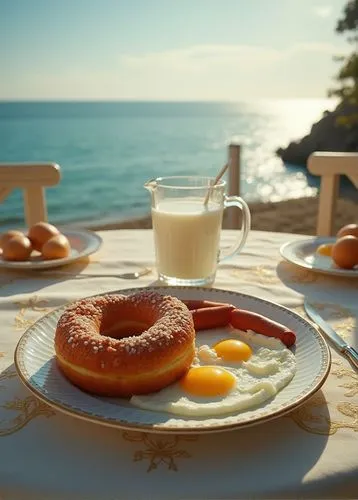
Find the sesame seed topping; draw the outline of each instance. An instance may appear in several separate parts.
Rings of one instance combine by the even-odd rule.
[[[119,370],[128,369],[133,371],[133,366],[137,366],[137,357],[140,364],[140,356],[149,356],[154,360],[162,361],[173,346],[186,345],[193,341],[195,333],[191,314],[187,308],[179,299],[161,294],[155,291],[142,290],[129,295],[104,295],[80,300],[68,306],[59,320],[56,335],[66,335],[67,343],[72,345],[72,349],[90,345],[91,349],[81,360],[84,368],[91,367],[91,361],[95,353],[97,361],[102,368],[105,364]],[[124,322],[128,319],[141,321],[148,324],[148,328],[140,334],[135,333],[124,338],[113,338],[100,333],[99,325],[106,323],[106,328],[110,330],[108,323],[113,316],[113,323],[123,317]],[[70,359],[77,355],[76,350]]]

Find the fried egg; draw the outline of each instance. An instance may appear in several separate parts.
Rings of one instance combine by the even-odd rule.
[[[292,380],[296,370],[295,355],[278,339],[264,336],[251,331],[245,332],[232,329],[224,331],[213,330],[199,333],[196,339],[196,355],[191,367],[183,378],[158,392],[145,395],[136,395],[131,398],[131,404],[140,408],[155,411],[161,411],[183,416],[193,417],[214,416],[243,411],[260,405],[274,396]]]

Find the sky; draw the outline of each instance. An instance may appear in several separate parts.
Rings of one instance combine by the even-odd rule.
[[[177,0],[0,0],[0,100],[161,100],[180,101],[201,100],[234,101],[262,98],[325,98],[339,67],[332,56],[348,53],[349,47],[345,36],[335,33],[335,25],[343,10],[346,0]]]

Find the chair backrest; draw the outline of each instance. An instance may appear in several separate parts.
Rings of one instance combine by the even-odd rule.
[[[53,186],[59,183],[61,178],[59,165],[52,163],[0,163],[0,203],[3,202],[13,189],[19,188],[23,190],[24,198],[24,211],[26,224],[30,226],[40,221],[47,221],[47,211],[45,195],[45,187]]]
[[[319,194],[319,203],[317,223],[317,236],[328,236],[332,235],[333,224],[336,202],[338,196],[340,175],[346,175],[358,189],[358,153],[328,152],[314,152],[309,156],[307,164],[308,171],[315,175],[321,176],[321,182]]]

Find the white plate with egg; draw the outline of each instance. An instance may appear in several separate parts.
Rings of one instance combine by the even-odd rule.
[[[37,397],[57,409],[70,415],[103,425],[126,429],[163,433],[203,433],[224,431],[258,424],[282,416],[306,401],[321,387],[328,375],[330,367],[330,353],[325,341],[317,329],[299,315],[277,304],[244,294],[216,289],[177,287],[154,287],[156,292],[189,300],[199,300],[204,299],[219,302],[231,303],[235,306],[261,314],[285,325],[296,333],[297,338],[295,346],[289,350],[285,347],[278,348],[273,344],[260,346],[257,339],[252,347],[255,356],[260,349],[273,348],[276,353],[272,356],[268,353],[268,367],[258,359],[258,367],[266,370],[262,379],[261,389],[267,385],[272,386],[265,378],[267,373],[280,390],[275,396],[265,398],[260,403],[256,398],[250,408],[245,402],[234,403],[238,409],[223,412],[223,405],[232,403],[227,399],[222,404],[220,400],[213,401],[213,414],[202,416],[180,415],[163,411],[163,397],[159,405],[154,404],[159,393],[150,395],[148,409],[137,406],[138,402],[127,399],[99,397],[83,392],[68,381],[57,367],[54,348],[54,338],[57,321],[64,310],[64,306],[44,316],[26,331],[18,343],[15,354],[15,365],[21,380]],[[204,345],[209,345],[232,336],[229,326],[211,330],[199,331],[196,336],[196,346],[198,350]],[[232,371],[237,379],[236,390],[245,392],[245,385],[240,383],[240,377],[245,376],[245,384],[250,384],[250,375],[244,374],[242,362]],[[276,377],[277,369],[272,369],[277,355],[285,367],[282,381]],[[173,398],[184,403],[185,399],[170,386],[164,389],[165,393],[169,393],[169,400]],[[112,293],[128,294],[138,292],[138,288],[117,291]],[[169,403],[164,396],[164,408]],[[250,344],[250,335],[244,339]],[[214,406],[220,408],[217,413]]]
[[[323,255],[316,251],[322,245],[331,245],[335,243],[337,239],[333,237],[319,237],[298,241],[288,242],[281,246],[280,251],[281,256],[286,260],[302,268],[308,269],[316,272],[343,277],[358,277],[358,266],[352,269],[346,269],[340,268],[335,264],[330,256]]]
[[[45,260],[39,252],[34,251],[28,260],[24,261],[12,261],[3,259],[0,251],[0,268],[22,270],[38,270],[54,268],[73,263],[79,259],[86,257],[96,252],[100,247],[102,243],[102,239],[95,233],[87,230],[77,229],[63,229],[59,228],[60,232],[67,237],[71,248],[68,256],[64,258]]]

